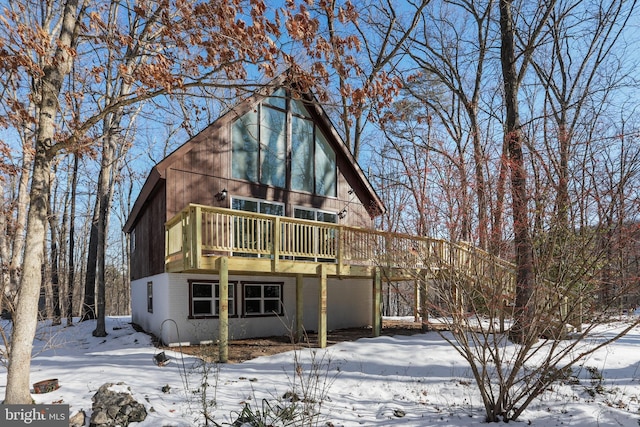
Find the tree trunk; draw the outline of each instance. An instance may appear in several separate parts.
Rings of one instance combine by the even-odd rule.
[[[112,174],[115,148],[115,137],[110,127],[105,138],[102,157],[101,168],[99,176],[97,203],[99,207],[98,220],[97,256],[96,295],[97,321],[96,328],[93,332],[93,336],[102,337],[107,336],[105,321],[105,314],[106,306],[105,295],[106,291],[105,276],[105,261],[107,242],[107,234],[112,194],[111,178]]]
[[[61,313],[59,287],[59,274],[58,269],[59,261],[58,244],[57,221],[57,216],[51,208],[51,203],[49,199],[49,217],[48,215],[51,240],[50,245],[50,279],[51,283],[53,324],[57,325],[61,324]]]
[[[511,339],[518,343],[530,339],[537,339],[526,332],[526,327],[534,313],[535,305],[532,300],[534,283],[533,266],[533,245],[529,230],[526,178],[522,146],[522,134],[518,106],[518,91],[519,85],[515,59],[513,19],[511,8],[511,0],[500,0],[501,56],[506,115],[505,134],[504,142],[507,147],[510,171],[515,252],[516,260],[516,283],[515,316],[514,323],[510,332]]]
[[[0,312],[8,308],[7,299],[10,288],[9,285],[9,277],[6,273],[9,263],[9,243],[7,225],[7,213],[5,208],[4,185],[2,181],[0,181],[0,284],[1,288],[0,301]]]
[[[14,327],[8,368],[5,404],[28,404],[32,403],[29,380],[31,354],[38,318],[38,305],[42,276],[43,244],[47,220],[48,190],[51,161],[47,153],[47,147],[53,136],[53,120],[41,118],[40,132],[34,164],[30,201],[25,242],[25,255],[23,263],[23,268],[14,318]]]
[[[69,226],[69,251],[67,295],[67,325],[71,325],[73,321],[73,293],[75,282],[75,223],[76,201],[76,191],[78,171],[78,156],[74,154],[73,170],[72,174],[71,193],[70,219]]]
[[[15,225],[13,232],[12,252],[11,259],[9,266],[9,274],[10,288],[9,292],[12,300],[17,292],[20,280],[20,271],[24,253],[25,238],[24,235],[27,219],[27,210],[29,198],[29,185],[33,163],[33,155],[29,149],[24,150],[22,168],[18,185],[18,190],[17,211]]]
[[[477,122],[477,111],[474,109],[470,115],[472,127],[473,154],[475,166],[474,168],[475,182],[475,189],[477,201],[478,221],[478,243],[480,248],[485,250],[489,247],[488,236],[488,226],[487,207],[486,188],[484,176],[484,165],[485,161],[482,147],[481,132]]]
[[[42,277],[43,245],[47,220],[49,184],[55,134],[56,130],[55,122],[58,112],[58,98],[65,77],[70,71],[73,60],[71,54],[73,50],[75,33],[77,22],[78,0],[68,0],[64,5],[56,52],[51,64],[45,67],[38,86],[40,100],[36,125],[35,151],[25,243],[25,255],[23,260],[21,277],[16,308],[7,375],[7,383],[4,404],[29,404],[33,402],[30,393],[30,365],[32,348],[38,320],[38,302]]]
[[[99,206],[100,200],[98,196],[96,198],[93,217],[91,223],[86,267],[84,291],[84,302],[82,308],[82,321],[96,318],[96,304],[95,297],[96,277],[98,242],[98,224]]]

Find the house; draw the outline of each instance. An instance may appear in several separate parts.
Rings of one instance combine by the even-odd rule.
[[[132,321],[167,344],[196,344],[246,338],[318,331],[320,346],[326,345],[326,331],[338,328],[372,326],[374,333],[380,328],[380,273],[372,259],[373,252],[378,251],[381,236],[373,232],[373,219],[384,211],[384,205],[318,102],[309,94],[297,95],[284,85],[269,93],[258,94],[240,103],[153,167],[133,207],[123,230],[130,235]]]

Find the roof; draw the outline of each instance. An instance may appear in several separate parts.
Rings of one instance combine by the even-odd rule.
[[[224,125],[229,121],[231,115],[233,119],[246,113],[264,98],[270,95],[286,84],[284,73],[266,86],[259,92],[247,98],[225,113],[154,166],[151,170],[135,202],[123,229],[125,233],[129,233],[135,224],[145,204],[160,182],[166,178],[166,172],[170,165],[192,149],[199,139],[198,135]],[[342,170],[343,174],[355,177],[359,185],[353,188],[359,198],[365,205],[372,217],[377,216],[385,212],[386,208],[346,144],[336,130],[328,116],[313,94],[309,92],[302,97],[307,101],[306,106],[313,111],[317,125],[321,126],[327,134],[329,140],[333,140],[332,146],[336,149],[336,154],[347,160],[345,166],[348,170]]]

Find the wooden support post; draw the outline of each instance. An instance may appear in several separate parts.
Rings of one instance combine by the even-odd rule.
[[[419,284],[420,304],[421,330],[426,333],[429,329],[428,308],[428,283],[426,274],[421,274]]]
[[[420,291],[421,282],[419,279],[415,279],[417,280],[414,280],[414,304],[413,308],[414,316],[414,322],[417,323],[420,321],[421,294]]]
[[[219,363],[228,363],[228,346],[229,326],[228,319],[229,315],[228,302],[228,257],[221,257],[219,261],[219,341]]]
[[[318,329],[317,333],[318,337],[318,346],[321,348],[326,348],[327,344],[327,277],[326,266],[323,264],[318,265],[319,287],[318,314]]]
[[[372,316],[372,333],[374,337],[380,336],[381,332],[381,326],[382,321],[381,314],[381,275],[380,268],[376,268],[374,272],[373,285],[373,293]]]
[[[294,337],[296,342],[300,342],[303,338],[304,334],[303,317],[303,274],[296,274],[296,317],[295,322],[296,328]]]
[[[336,231],[337,235],[336,237],[338,242],[336,250],[336,254],[337,272],[340,277],[344,272],[344,264],[343,266],[344,258],[344,235],[343,231],[340,226]]]

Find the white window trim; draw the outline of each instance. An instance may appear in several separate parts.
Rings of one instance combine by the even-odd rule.
[[[233,210],[233,200],[240,200],[254,202],[259,203],[257,204],[264,203],[268,203],[274,205],[281,206],[283,209],[283,217],[286,213],[286,208],[285,203],[276,201],[271,201],[271,200],[240,196],[232,196],[230,201],[230,205]],[[253,211],[248,211],[238,210],[244,212],[251,212]],[[260,212],[253,212],[256,213],[262,213]],[[237,210],[239,209],[234,209]]]

